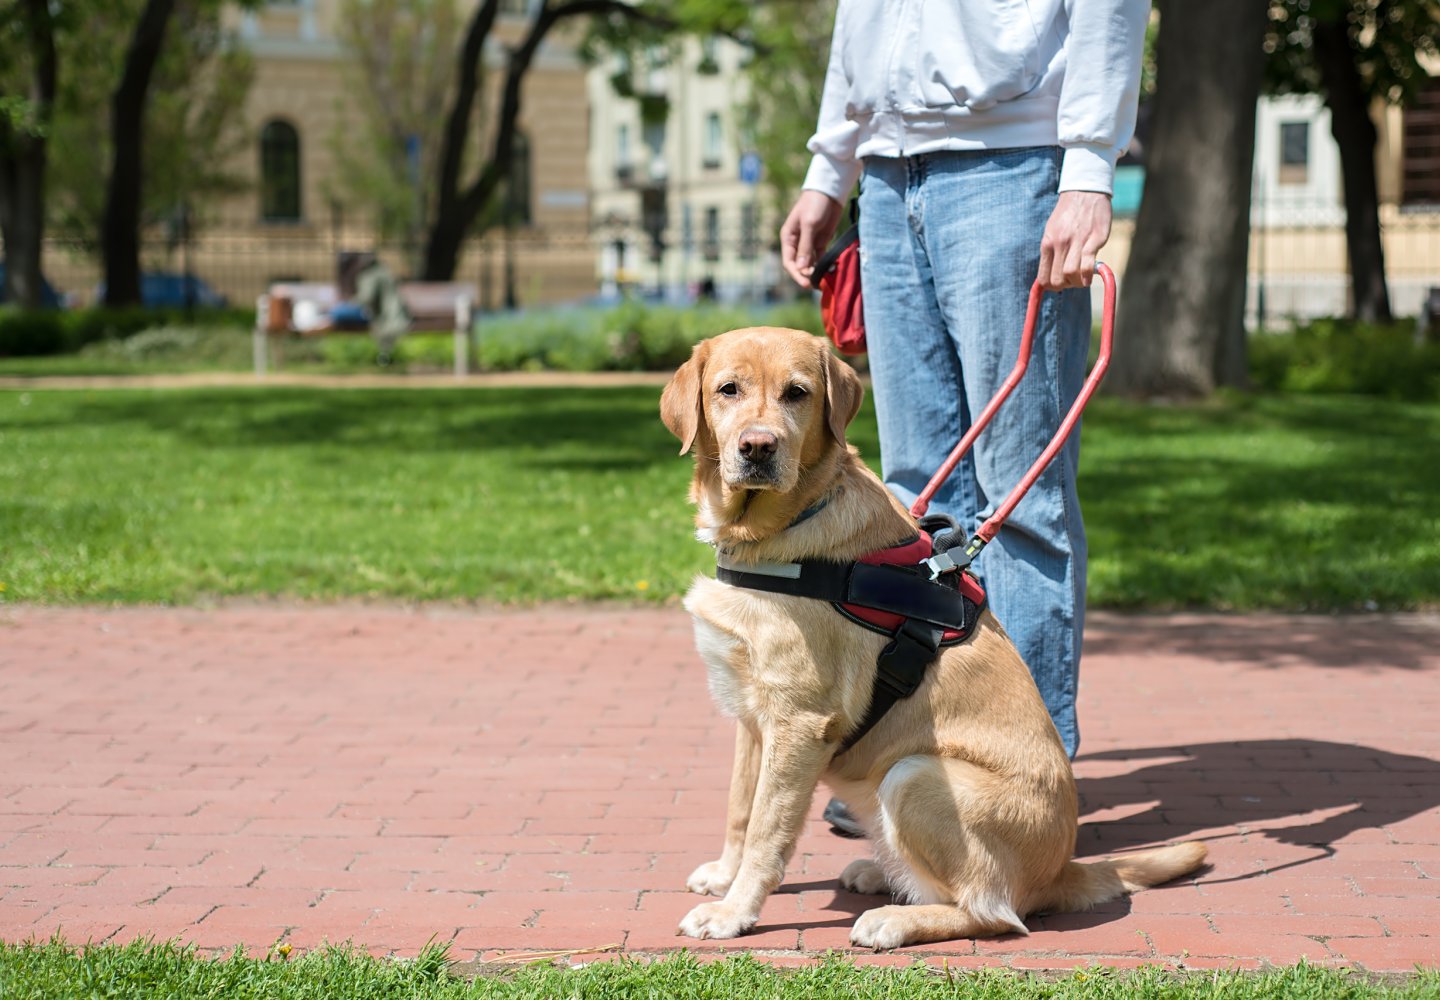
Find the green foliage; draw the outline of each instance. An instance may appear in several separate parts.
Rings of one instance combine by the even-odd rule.
[[[1440,995],[1440,977],[1432,970],[1380,981],[1343,969],[1320,968],[1306,964],[1255,971],[1191,972],[1154,967],[1127,970],[1093,967],[1056,976],[997,968],[956,973],[933,960],[902,967],[860,966],[832,953],[814,965],[784,971],[746,954],[703,963],[685,951],[659,960],[620,959],[571,968],[561,963],[536,962],[513,971],[482,974],[471,980],[456,973],[444,945],[429,945],[413,960],[382,960],[350,948],[322,948],[287,961],[278,947],[265,956],[248,957],[241,949],[219,959],[206,958],[191,948],[143,941],[124,945],[91,945],[76,950],[54,940],[46,944],[0,945],[0,992],[17,997],[88,997],[97,1000],[128,1000],[131,996],[224,997],[228,1000],[312,1000],[343,997],[347,1000],[496,1000],[585,997],[599,1000],[680,997],[696,1000],[1006,1000],[1288,1000],[1308,997],[1329,1000],[1432,1000]]]
[[[122,340],[144,331],[180,325],[216,326],[229,329],[248,328],[253,324],[253,313],[237,309],[195,310],[188,317],[183,309],[151,309],[140,307],[83,309],[70,311],[52,310],[25,310],[6,306],[0,309],[0,357],[28,357],[73,353],[98,342]]]
[[[738,110],[738,120],[748,123],[750,144],[764,162],[764,178],[778,215],[784,218],[798,193],[812,157],[805,145],[815,129],[827,65],[836,4],[827,0],[818,3],[745,5],[752,12],[751,29],[766,55],[751,61],[745,69],[746,97]]]
[[[337,34],[345,50],[347,79],[360,107],[360,117],[343,116],[328,139],[337,168],[335,177],[326,180],[338,202],[358,205],[372,214],[384,234],[408,236],[427,224],[435,197],[435,169],[441,150],[448,109],[446,99],[453,87],[456,53],[465,28],[454,0],[343,0],[336,23]],[[411,136],[417,145],[413,160],[405,147]],[[476,121],[477,132],[483,133],[482,121]]]
[[[1252,376],[1259,387],[1272,390],[1305,393],[1353,393],[1411,400],[1440,400],[1440,343],[1417,339],[1413,320],[1384,325],[1337,319],[1322,319],[1303,324],[1288,332],[1264,332],[1249,338],[1248,351]]]
[[[670,369],[685,361],[695,342],[734,328],[756,325],[777,325],[820,332],[818,311],[808,301],[767,308],[707,306],[686,307],[654,306],[631,300],[605,312],[570,310],[543,311],[480,321],[480,360],[482,368],[493,371],[634,371]]]
[[[11,306],[0,307],[0,357],[29,356],[42,356],[62,353],[66,347],[65,329],[59,312],[55,310],[27,310]]]
[[[1264,45],[1267,54],[1265,87],[1271,93],[1326,93],[1319,67],[1313,56],[1313,34],[1317,25],[1344,22],[1363,88],[1372,97],[1396,104],[1407,104],[1431,77],[1425,63],[1436,59],[1440,38],[1440,19],[1436,15],[1433,0],[1272,0],[1268,6],[1270,21]]]

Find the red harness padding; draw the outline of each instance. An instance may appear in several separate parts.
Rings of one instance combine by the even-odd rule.
[[[934,542],[928,533],[920,531],[918,537],[911,542],[869,553],[856,561],[872,565],[889,565],[912,566],[920,563],[932,555]],[[894,632],[905,620],[904,616],[857,605],[843,604],[840,608],[852,618],[886,632]],[[966,573],[960,572],[958,587],[961,594],[980,606],[985,605],[985,592],[978,580]],[[946,630],[942,642],[949,643],[965,637],[957,630]]]

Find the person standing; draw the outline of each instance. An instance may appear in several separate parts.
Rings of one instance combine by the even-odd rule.
[[[968,534],[993,512],[1043,449],[1084,383],[1090,332],[1089,289],[1097,253],[1109,237],[1114,164],[1133,134],[1149,0],[839,0],[816,134],[807,142],[813,158],[800,195],[781,229],[782,266],[795,281],[808,289],[814,262],[834,234],[847,196],[859,180],[861,278],[869,361],[880,433],[882,475],[889,489],[909,506],[1007,376],[1017,354],[1030,287],[1037,280],[1046,288],[1027,376],[931,503],[930,512],[950,514]],[[1080,742],[1075,706],[1085,605],[1086,543],[1076,489],[1079,437],[1075,433],[975,565],[993,609],[1030,669],[1068,753],[1073,758]]]

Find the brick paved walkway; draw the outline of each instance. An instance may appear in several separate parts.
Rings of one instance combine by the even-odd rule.
[[[846,944],[847,926],[872,901],[838,891],[835,874],[864,848],[810,822],[783,890],[767,903],[757,934],[729,944],[674,938],[675,923],[699,899],[682,892],[684,875],[718,852],[732,733],[711,707],[683,612],[664,610],[488,612],[351,608],[227,608],[213,611],[0,609],[0,939],[15,940],[62,931],[74,941],[174,936],[207,948],[351,940],[383,953],[412,954],[435,936],[463,960],[545,949],[757,949],[786,961]],[[1215,866],[1199,877],[1085,914],[1032,919],[1032,935],[907,949],[900,960],[948,955],[951,963],[1060,968],[1090,962],[1244,966],[1309,959],[1391,971],[1440,962],[1440,621],[1422,617],[1344,619],[1096,616],[1089,633],[1082,694],[1082,856],[1196,835],[1209,841]]]

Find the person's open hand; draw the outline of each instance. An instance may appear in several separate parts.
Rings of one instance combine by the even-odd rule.
[[[829,196],[814,190],[803,190],[780,230],[781,257],[784,269],[798,285],[807,289],[811,288],[810,278],[815,262],[831,241],[842,214],[843,206]]]
[[[1107,194],[1084,191],[1067,191],[1061,193],[1044,230],[1037,279],[1044,289],[1051,290],[1089,286],[1094,277],[1097,253],[1109,238],[1112,219],[1111,199]]]

